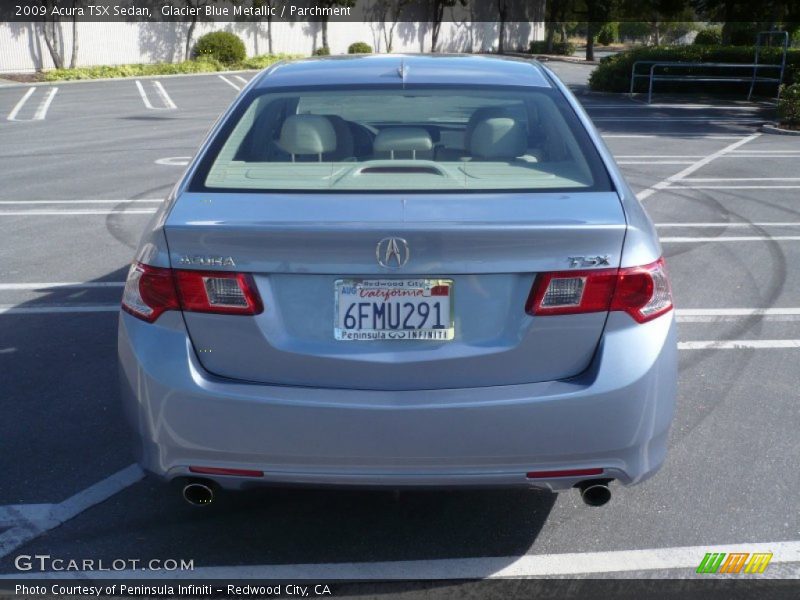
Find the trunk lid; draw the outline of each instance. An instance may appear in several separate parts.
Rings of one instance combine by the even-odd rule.
[[[618,266],[625,232],[625,215],[614,192],[514,193],[493,194],[313,194],[185,193],[174,205],[164,225],[173,267],[253,273],[265,310],[256,316],[183,313],[189,334],[203,367],[219,376],[261,383],[336,388],[399,390],[477,387],[564,379],[578,374],[588,366],[603,332],[607,313],[536,317],[525,314],[525,303],[537,272],[568,270],[568,257],[610,255],[610,266]],[[344,341],[335,339],[336,281],[361,280],[451,280],[453,339]],[[401,268],[389,269],[379,264],[376,248],[382,239],[395,237],[407,242],[409,259]]]

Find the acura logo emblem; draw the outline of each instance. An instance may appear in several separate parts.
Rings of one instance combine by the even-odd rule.
[[[404,266],[408,261],[410,257],[410,253],[407,241],[405,239],[393,237],[388,237],[379,241],[376,247],[376,257],[379,264],[385,268],[394,269],[398,269]]]

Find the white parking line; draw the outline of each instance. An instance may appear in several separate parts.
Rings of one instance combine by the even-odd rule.
[[[535,554],[522,556],[457,558],[394,561],[248,565],[236,566],[202,567],[189,571],[145,571],[141,570],[111,571],[103,574],[104,578],[132,579],[137,578],[187,578],[228,580],[251,579],[296,581],[301,580],[442,580],[553,577],[599,573],[618,573],[675,569],[686,569],[686,577],[696,577],[696,570],[707,553],[773,553],[770,564],[800,562],[800,541],[776,541],[772,542],[743,542],[734,544],[555,554]],[[58,571],[57,576],[61,579],[84,579],[87,574],[76,571]],[[41,578],[43,573],[5,575],[0,578]]]
[[[800,308],[793,308],[739,308],[717,309],[676,309],[676,317],[679,322],[686,323],[713,323],[739,320],[752,317],[760,318],[766,321],[791,321],[800,320]]]
[[[227,84],[229,85],[238,91],[241,91],[241,88],[236,84],[232,81],[222,75],[218,75],[219,78]]]
[[[742,139],[747,136],[741,135],[726,135],[700,134],[696,132],[667,132],[656,134],[606,134],[601,132],[601,137],[606,138],[633,139],[666,138],[671,137],[698,139],[731,140],[735,140]]]
[[[800,222],[708,222],[704,223],[692,222],[686,223],[674,222],[669,223],[659,223],[655,224],[657,228],[749,228],[782,227],[800,227]]]
[[[126,282],[48,282],[46,283],[0,283],[0,291],[17,290],[42,290],[62,288],[98,288],[123,287]]]
[[[682,178],[682,182],[725,182],[748,181],[800,181],[800,177],[737,177],[715,178],[691,177]]]
[[[12,109],[6,120],[19,122],[26,121],[33,121],[44,120],[48,110],[59,88],[54,86],[48,90],[33,116],[31,119],[18,119],[17,116],[28,100],[34,94],[36,87],[31,87],[23,96]]]
[[[177,109],[177,107],[167,93],[160,81],[154,81],[153,85],[165,106],[169,109]]]
[[[142,479],[145,473],[136,465],[131,465],[126,468],[57,504],[45,505],[47,509],[41,509],[42,505],[36,505],[38,509],[24,509],[20,510],[16,507],[4,507],[0,514],[5,521],[14,525],[0,535],[0,557],[6,556],[17,548],[69,520],[88,509],[106,500]]]
[[[27,204],[36,205],[63,204],[110,204],[133,203],[161,203],[164,199],[119,199],[115,200],[107,199],[75,199],[73,200],[6,200],[0,201],[0,205],[23,205]]]
[[[89,209],[67,210],[33,210],[6,211],[4,210],[0,211],[0,217],[7,216],[55,216],[78,215],[107,215],[114,214],[127,215],[152,214],[156,212],[157,208],[147,209],[135,209],[124,208],[120,209],[96,210]]]
[[[656,104],[640,104],[636,103],[624,104],[607,104],[586,102],[582,103],[585,108],[630,108],[653,109],[672,108],[694,110],[731,110],[756,111],[771,107],[732,105],[715,105],[693,104],[689,103],[677,104],[662,103]]]
[[[690,160],[622,160],[617,162],[618,165],[631,165],[654,164],[665,164],[670,165],[691,164],[694,162]]]
[[[740,242],[763,241],[800,241],[800,236],[770,236],[721,236],[699,237],[661,237],[660,240],[663,243],[693,243],[716,242]]]
[[[691,117],[665,117],[661,116],[657,117],[650,116],[648,117],[592,117],[592,121],[597,122],[613,121],[614,122],[653,122],[656,118],[658,123],[669,122],[696,122],[706,124],[721,124],[740,123],[744,124],[759,123],[767,122],[767,118],[745,118],[733,117],[725,118]]]
[[[237,79],[241,82],[246,85],[250,81],[245,78],[239,75],[234,75],[234,78]]]
[[[796,189],[800,188],[800,185],[726,185],[704,184],[693,184],[688,185],[673,185],[665,186],[661,189],[742,189]]]
[[[755,133],[739,140],[697,161],[681,171],[638,193],[637,198],[642,201],[654,194],[680,181],[716,159],[729,153],[747,143],[759,137],[761,133]]]
[[[160,98],[164,106],[153,106],[140,80],[136,80],[135,83],[146,108],[152,110],[172,110],[177,108],[177,107],[168,95],[162,85],[159,81],[152,81],[153,86],[157,94]]]

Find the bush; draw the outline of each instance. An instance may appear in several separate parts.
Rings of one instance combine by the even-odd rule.
[[[322,46],[313,51],[313,55],[316,56],[326,56],[330,55],[330,51],[329,47],[326,46]]]
[[[225,64],[237,63],[246,59],[246,50],[243,42],[238,36],[232,33],[224,31],[218,31],[206,34],[199,38],[194,48],[194,53],[197,58],[206,58],[213,59]]]
[[[353,42],[348,48],[348,54],[369,54],[373,52],[373,48],[365,42]]]
[[[619,37],[619,24],[616,22],[609,22],[603,24],[598,33],[596,38],[598,43],[602,45],[607,46],[617,41]]]
[[[592,90],[611,92],[625,92],[629,90],[631,69],[634,62],[641,60],[656,60],[686,62],[718,62],[751,64],[754,59],[754,47],[740,47],[689,45],[687,46],[669,46],[638,48],[603,58],[597,68],[591,73],[589,85]],[[787,56],[787,67],[783,82],[790,84],[800,81],[800,50],[790,49]],[[781,55],[780,48],[761,48],[761,61],[766,64],[779,64]],[[743,67],[741,71],[727,69],[716,71],[704,69],[695,73],[706,75],[730,75],[734,73],[749,76],[753,70]],[[688,91],[692,89],[685,83],[659,82],[657,91]],[[729,85],[717,84],[716,88],[737,91],[750,84],[741,83],[733,83]],[[640,92],[647,90],[647,78],[638,78],[635,91]],[[756,88],[770,94],[774,94],[775,84],[765,84]],[[682,73],[691,73],[690,69],[683,67],[672,70]],[[707,91],[713,87],[704,84],[701,89]],[[778,73],[776,69],[768,71],[771,75]],[[639,72],[644,73],[644,66],[639,66]]]
[[[709,27],[698,32],[693,43],[697,45],[705,46],[722,45],[722,31],[720,27]]]
[[[778,114],[781,126],[800,130],[800,83],[796,83],[788,86],[782,86],[780,96],[778,103]]]
[[[41,78],[46,81],[54,81],[132,77],[178,74],[185,74],[221,71],[232,69],[262,69],[278,61],[294,57],[290,55],[266,55],[250,58],[240,63],[230,64],[224,64],[216,60],[202,59],[186,61],[178,63],[135,64],[121,65],[84,67],[73,69],[55,69],[44,72]]]
[[[548,54],[567,56],[573,55],[576,49],[576,45],[569,42],[554,42],[552,51],[549,53],[547,51],[547,45],[545,41],[530,41],[529,52],[532,54]]]

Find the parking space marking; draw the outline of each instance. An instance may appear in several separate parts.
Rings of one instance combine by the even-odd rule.
[[[692,222],[686,223],[673,222],[669,223],[655,223],[656,228],[748,228],[784,227],[800,227],[800,222],[708,222],[702,223]]]
[[[616,138],[623,139],[645,139],[667,137],[674,137],[698,139],[730,140],[734,139],[738,140],[748,136],[744,135],[723,135],[705,134],[694,132],[665,132],[657,134],[606,134],[601,132],[601,137],[612,139]]]
[[[147,209],[122,208],[120,209],[95,210],[91,209],[63,210],[40,210],[32,209],[28,210],[10,211],[0,210],[0,217],[7,216],[54,216],[77,215],[100,215],[119,214],[123,215],[152,214],[156,212],[157,208]]]
[[[661,190],[669,187],[673,184],[678,182],[710,163],[716,159],[729,153],[747,143],[759,137],[761,133],[755,133],[741,139],[719,150],[700,159],[681,171],[673,175],[638,193],[637,198],[642,201]]]
[[[104,501],[141,480],[145,475],[139,466],[134,464],[81,491],[60,503],[48,505],[46,509],[38,508],[34,510],[19,509],[17,506],[3,507],[0,513],[3,519],[14,525],[0,535],[0,558],[6,556],[17,548],[69,520],[88,509]]]
[[[12,205],[27,204],[38,205],[61,204],[110,204],[133,203],[161,203],[164,199],[119,199],[115,200],[107,199],[76,199],[72,200],[0,200],[0,205]]]
[[[6,120],[19,122],[32,121],[39,121],[44,120],[51,104],[59,88],[55,87],[50,88],[37,108],[32,118],[28,119],[18,119],[17,116],[28,100],[36,91],[36,87],[31,87],[12,109]]]
[[[694,243],[717,242],[739,242],[762,241],[800,241],[800,236],[773,236],[765,235],[763,236],[721,236],[699,237],[661,237],[660,240],[663,243]]]
[[[234,78],[238,79],[241,82],[246,85],[250,81],[245,78],[239,75],[234,75]]]
[[[0,283],[0,291],[19,290],[44,290],[64,288],[98,288],[123,287],[126,282],[48,282],[46,283]]]
[[[765,118],[751,118],[729,117],[716,118],[710,119],[706,117],[669,117],[657,116],[658,123],[669,122],[695,122],[714,125],[719,124],[741,123],[746,124],[763,123],[769,120]],[[616,122],[647,122],[652,123],[654,119],[653,115],[648,117],[592,117],[592,121],[599,122],[611,121]]]
[[[188,165],[192,157],[187,157],[181,156],[179,157],[167,157],[155,160],[155,164],[166,166],[184,166]]]
[[[705,184],[691,184],[685,185],[674,185],[666,186],[662,189],[684,189],[688,190],[693,189],[771,189],[796,189],[800,188],[800,185],[727,185]]]
[[[162,84],[158,81],[151,81],[151,82],[156,93],[161,100],[163,106],[154,106],[151,102],[145,89],[140,80],[136,80],[135,83],[146,108],[152,110],[173,110],[178,108],[167,93]]]
[[[696,569],[707,553],[733,553],[745,550],[751,553],[772,553],[771,564],[800,562],[800,541],[789,540],[768,542],[745,542],[734,544],[555,554],[531,554],[501,557],[497,556],[393,561],[250,565],[234,566],[202,567],[189,571],[144,571],[140,570],[110,571],[103,577],[124,579],[145,578],[186,578],[232,580],[247,579],[278,580],[408,580],[434,580],[485,579],[565,576],[598,573],[618,573],[675,569],[686,569],[686,577],[697,577]],[[76,571],[59,571],[57,577],[67,579],[85,578],[87,574]],[[0,578],[40,578],[42,573],[2,575]]]
[[[222,75],[218,75],[219,78],[227,84],[229,85],[238,91],[241,91],[241,88],[236,84],[232,81]]]
[[[639,165],[662,164],[674,165],[687,164],[691,164],[694,162],[690,160],[624,160],[620,161],[616,161],[618,165]]]
[[[661,109],[668,108],[695,110],[731,110],[754,111],[761,110],[767,108],[774,108],[774,106],[754,106],[732,105],[715,105],[682,103],[671,104],[667,103],[651,104],[641,103],[619,104],[607,104],[590,102],[581,102],[585,108],[620,108]]]

